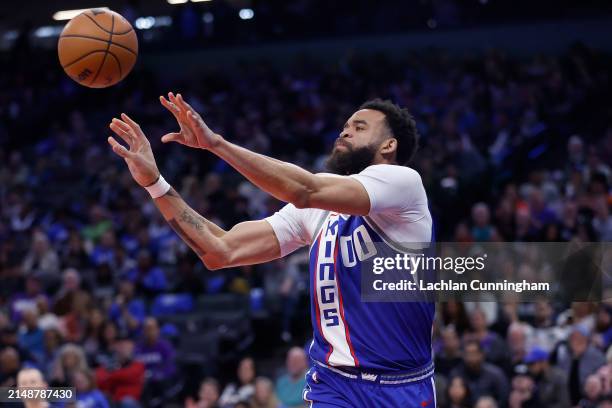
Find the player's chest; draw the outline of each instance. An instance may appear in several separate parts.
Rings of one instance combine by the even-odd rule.
[[[376,255],[377,251],[375,243],[381,241],[376,233],[367,223],[363,217],[342,215],[331,212],[323,221],[318,231],[310,251],[312,270],[324,275],[330,276],[339,268],[355,268],[362,262]]]

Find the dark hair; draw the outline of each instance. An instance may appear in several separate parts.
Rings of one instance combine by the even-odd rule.
[[[386,123],[393,136],[398,142],[396,156],[397,163],[403,165],[408,163],[413,157],[418,148],[419,136],[415,121],[411,114],[405,108],[401,108],[389,100],[384,100],[377,98],[366,102],[361,105],[359,109],[370,109],[379,111],[385,115]]]
[[[465,394],[464,398],[460,402],[460,407],[468,407],[472,406],[473,401],[472,400],[472,393],[469,385],[465,378],[459,375],[453,375],[449,380],[447,384],[445,392],[447,400],[450,404],[451,400],[450,395],[450,389],[452,385],[453,381],[457,379],[461,381],[465,390]]]

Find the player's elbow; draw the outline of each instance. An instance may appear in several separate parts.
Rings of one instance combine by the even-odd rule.
[[[230,266],[230,261],[228,255],[222,252],[217,252],[215,253],[209,253],[205,255],[201,258],[203,262],[207,269],[212,271],[221,269],[226,268]]]

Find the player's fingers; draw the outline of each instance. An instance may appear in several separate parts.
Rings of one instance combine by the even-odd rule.
[[[191,125],[195,127],[201,127],[201,124],[199,119],[194,112],[190,110],[190,111],[187,112],[187,117]]]
[[[184,106],[178,101],[176,96],[173,92],[169,92],[168,95],[169,101],[175,105],[179,110],[180,112],[184,112]]]
[[[178,119],[181,111],[176,104],[173,103],[168,100],[162,96],[159,97],[160,101],[163,106],[168,110]]]
[[[125,113],[121,113],[121,117],[122,119],[129,127],[134,133],[135,134],[141,133],[139,124],[132,119],[126,114]]]
[[[181,143],[182,142],[182,138],[180,133],[172,132],[174,133],[169,133],[163,136],[162,136],[161,140],[164,144],[165,143],[173,142],[173,141]]]
[[[113,118],[112,123],[113,123],[124,132],[129,135],[129,137],[133,139],[134,143],[136,140],[136,135],[131,126],[127,123],[122,120],[117,118]]]
[[[125,147],[120,144],[111,136],[109,136],[107,140],[108,142],[111,146],[113,151],[119,156],[125,159],[127,159],[131,157],[131,152],[128,151]]]
[[[132,119],[126,114],[122,112],[121,116],[124,121],[128,124],[131,130],[131,132],[130,132],[138,141],[143,142],[147,140],[146,137],[142,131],[139,124]]]
[[[134,144],[133,136],[120,125],[116,119],[113,119],[109,126],[112,131],[118,136],[122,139],[132,148]]]
[[[176,99],[181,106],[182,104],[183,109],[193,111],[195,110],[185,101],[180,93],[178,95],[177,93]]]
[[[129,133],[130,127],[128,124],[117,118],[113,118],[111,122],[112,123],[113,123],[124,131]]]

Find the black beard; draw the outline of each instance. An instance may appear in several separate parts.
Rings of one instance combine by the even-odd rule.
[[[358,174],[366,168],[371,165],[376,154],[376,146],[365,146],[354,149],[347,144],[343,144],[348,149],[345,151],[340,151],[334,148],[326,162],[326,168],[332,173],[344,175]]]

